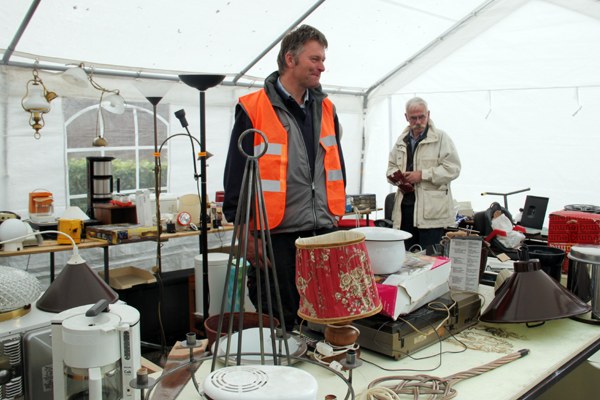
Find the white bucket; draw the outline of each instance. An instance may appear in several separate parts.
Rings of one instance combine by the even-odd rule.
[[[227,265],[229,258],[229,254],[223,253],[208,253],[208,276],[209,298],[209,315],[218,315],[220,311],[227,269]],[[202,271],[203,255],[199,255],[195,257],[195,292],[196,314],[202,316],[204,311],[203,302],[203,276]]]
[[[229,258],[229,254],[225,253],[220,253],[212,252],[208,254],[208,275],[209,297],[209,307],[208,312],[210,316],[219,314],[221,310],[221,306],[224,293],[225,281],[227,270],[227,265]],[[203,256],[199,255],[195,257],[195,293],[196,315],[203,316],[204,309],[203,304],[203,297],[202,284],[203,280],[202,269],[202,264]],[[230,274],[230,283],[228,287],[227,299],[225,305],[227,311],[231,308],[231,294],[235,272],[235,264],[236,260],[234,258],[232,268]],[[244,311],[255,311],[248,297],[248,290],[245,290]],[[237,293],[238,301],[241,291],[241,287],[237,287]],[[239,311],[239,302],[236,311]],[[240,268],[240,279],[242,272]]]

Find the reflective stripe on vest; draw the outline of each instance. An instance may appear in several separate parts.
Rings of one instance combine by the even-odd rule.
[[[260,158],[258,164],[267,213],[268,223],[270,229],[279,225],[283,219],[286,205],[286,184],[288,160],[288,133],[280,121],[264,89],[258,91],[242,97],[239,100],[248,114],[254,128],[263,132],[266,136],[269,143],[267,153]],[[343,177],[335,133],[333,106],[330,100],[324,99],[322,104],[323,114],[321,125],[320,142],[325,151],[325,164],[328,206],[332,214],[340,216],[345,213],[345,193]],[[261,136],[255,134],[254,143],[254,153],[259,155],[264,146]]]
[[[325,98],[322,103],[322,116],[320,138],[320,143],[325,151],[324,165],[326,173],[326,185],[328,206],[330,211],[333,215],[340,216],[344,215],[345,211],[345,189],[337,140],[335,134],[335,128],[333,104],[329,99]]]

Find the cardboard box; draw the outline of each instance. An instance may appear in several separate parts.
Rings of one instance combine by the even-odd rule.
[[[109,276],[109,285],[113,288],[119,290],[129,289],[134,286],[142,284],[147,284],[156,282],[155,276],[149,271],[133,266],[128,266],[111,270]],[[99,271],[99,276],[104,277],[103,271]]]
[[[155,238],[157,234],[157,226],[143,226],[136,224],[115,224],[113,225],[95,225],[86,228],[86,234],[88,238],[94,238],[106,240],[112,244],[116,244]]]
[[[448,258],[442,257],[437,257],[435,262],[431,263],[424,267],[407,269],[403,268],[399,273],[390,275],[383,283],[378,283],[377,286],[383,307],[381,313],[390,317],[395,320],[401,315],[405,315],[445,294],[449,291],[449,284],[448,282],[451,269],[451,262]]]
[[[600,214],[591,213],[579,211],[569,211],[563,210],[550,213],[549,218],[548,241],[549,246],[561,249],[568,254],[572,245],[583,244],[600,244]],[[566,256],[562,268],[563,273],[568,273],[568,259]]]

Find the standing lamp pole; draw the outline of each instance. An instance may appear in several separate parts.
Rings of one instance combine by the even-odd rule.
[[[200,251],[202,255],[202,284],[203,314],[202,316],[205,320],[209,315],[208,267],[208,244],[207,235],[208,229],[207,222],[208,216],[206,199],[207,195],[206,180],[206,161],[207,157],[206,146],[205,95],[206,90],[221,83],[226,75],[194,74],[189,75],[178,75],[182,82],[189,86],[199,90],[200,112],[200,155],[201,200],[200,221],[201,228],[200,245]],[[194,278],[199,280],[199,277]]]
[[[154,173],[155,177],[155,197],[156,207],[157,235],[156,245],[157,269],[159,275],[163,274],[162,273],[161,241],[160,241],[162,230],[160,204],[160,191],[162,178],[161,177],[161,172],[160,155],[158,149],[158,138],[157,115],[157,105],[162,99],[162,97],[147,97],[147,100],[153,105],[153,121],[154,143],[154,165],[155,169]]]
[[[135,85],[141,94],[152,104],[153,118],[154,164],[155,197],[156,213],[155,215],[157,228],[156,261],[157,272],[160,277],[162,273],[162,268],[161,245],[160,241],[162,230],[160,204],[160,195],[162,184],[161,165],[159,148],[158,127],[157,105],[160,103],[172,86],[172,82],[155,82],[137,81]]]

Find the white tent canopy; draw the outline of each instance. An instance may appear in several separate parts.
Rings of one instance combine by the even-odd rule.
[[[343,145],[349,172],[348,193],[376,193],[379,205],[392,189],[384,180],[388,151],[405,125],[403,110],[405,101],[416,94],[428,100],[433,121],[452,136],[460,152],[464,170],[453,186],[456,201],[471,201],[476,211],[501,198],[481,197],[481,191],[508,192],[530,187],[532,191],[509,197],[509,208],[515,213],[527,194],[550,197],[550,211],[575,203],[599,204],[600,176],[595,158],[599,142],[600,108],[600,2],[592,0],[422,0],[418,2],[406,0],[247,1],[237,0],[186,1],[130,0],[68,0],[38,1],[4,0],[0,17],[0,86],[4,95],[0,107],[0,208],[24,213],[28,191],[42,186],[54,192],[58,209],[67,205],[65,175],[65,136],[60,98],[54,101],[40,140],[34,140],[19,102],[36,61],[46,84],[61,95],[95,96],[66,86],[55,74],[70,65],[83,63],[94,70],[108,87],[119,87],[128,101],[144,100],[133,85],[138,78],[176,80],[180,73],[226,73],[224,84],[207,92],[207,147],[216,156],[209,161],[208,193],[220,190],[225,154],[237,96],[257,87],[275,67],[280,38],[296,25],[307,23],[323,31],[330,42],[322,84],[336,104],[344,130]],[[173,111],[185,107],[192,127],[198,127],[198,92],[180,83],[164,100]],[[169,190],[178,194],[191,192],[189,165],[179,164],[176,155],[189,149],[171,145]],[[172,131],[180,129],[173,117]]]

